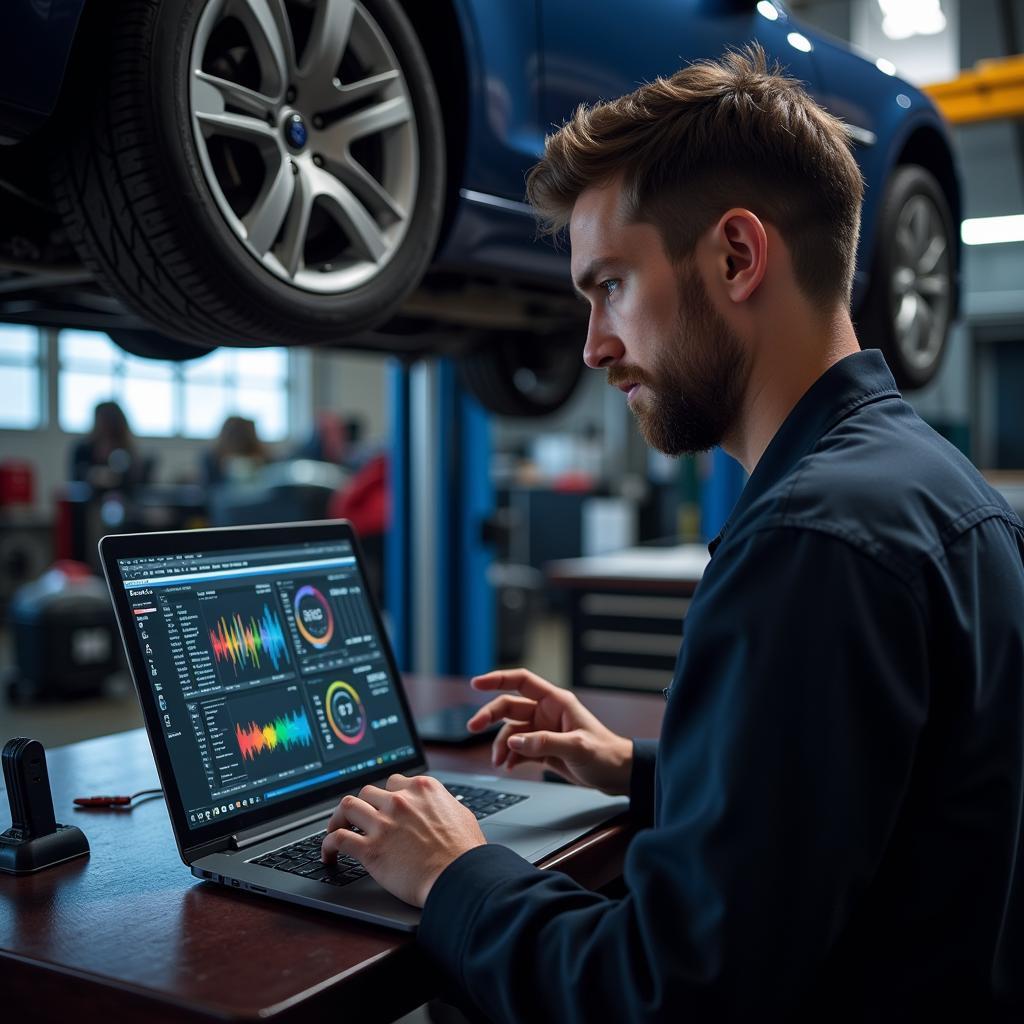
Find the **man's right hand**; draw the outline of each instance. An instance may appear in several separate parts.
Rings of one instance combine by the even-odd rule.
[[[561,688],[525,669],[495,671],[473,678],[470,683],[475,689],[508,691],[482,707],[467,723],[470,731],[479,731],[496,722],[505,721],[493,744],[492,759],[495,766],[505,765],[508,770],[521,762],[539,762],[570,781],[614,795],[628,795],[632,768],[633,745],[631,740],[611,732],[568,690]]]

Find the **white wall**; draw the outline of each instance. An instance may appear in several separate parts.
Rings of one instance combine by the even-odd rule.
[[[390,408],[387,387],[388,357],[374,354],[348,353],[325,349],[315,349],[312,353],[312,398],[314,411],[332,411],[346,417],[358,417],[363,421],[364,437],[368,440],[384,440],[388,437]]]

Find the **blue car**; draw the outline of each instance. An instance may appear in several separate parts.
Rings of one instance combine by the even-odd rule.
[[[544,136],[581,102],[618,96],[645,80],[755,38],[848,125],[867,184],[853,309],[863,344],[880,346],[903,387],[923,386],[937,371],[957,309],[960,202],[957,166],[944,124],[930,99],[877,64],[797,24],[776,0],[631,0],[627,9],[586,0],[6,0],[0,19],[0,184],[0,319],[99,328],[135,354],[184,359],[220,345],[332,345],[405,354],[446,353],[460,358],[466,383],[490,409],[507,414],[547,414],[567,399],[580,372],[585,317],[571,291],[567,253],[537,239],[531,211],[523,202],[525,172],[542,152]]]

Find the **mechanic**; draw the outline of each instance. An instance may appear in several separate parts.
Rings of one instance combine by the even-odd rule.
[[[1024,526],[965,458],[921,421],[901,397],[879,351],[861,349],[848,313],[863,186],[844,128],[753,46],[650,83],[620,99],[582,108],[552,137],[528,181],[528,197],[551,233],[569,225],[573,280],[591,306],[584,360],[624,392],[648,443],[671,456],[721,446],[751,474],[691,604],[658,744],[616,736],[570,694],[524,670],[493,672],[473,680],[475,688],[501,692],[472,719],[473,729],[505,719],[494,748],[495,764],[544,763],[576,783],[628,795],[642,829],[627,851],[622,899],[590,892],[557,871],[540,871],[507,849],[486,844],[474,818],[433,779],[396,777],[340,801],[323,845],[324,857],[352,854],[392,893],[425,909],[417,940],[479,1012],[494,1021],[924,1020],[931,1014],[974,1021],[1024,1019],[1024,868],[1021,845],[1024,756]]]

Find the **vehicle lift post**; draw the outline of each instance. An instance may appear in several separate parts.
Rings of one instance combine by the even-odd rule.
[[[700,533],[705,542],[709,542],[715,538],[727,520],[745,485],[747,477],[741,464],[725,453],[720,447],[715,447],[707,458],[706,472],[701,481],[700,494],[701,518]]]
[[[484,537],[484,524],[493,515],[494,491],[490,473],[490,418],[461,385],[454,361],[444,358],[419,361],[410,365],[393,360],[388,371],[391,424],[391,517],[385,544],[386,601],[399,669],[426,674],[470,676],[494,668],[496,647],[496,604],[488,573],[494,555]]]

